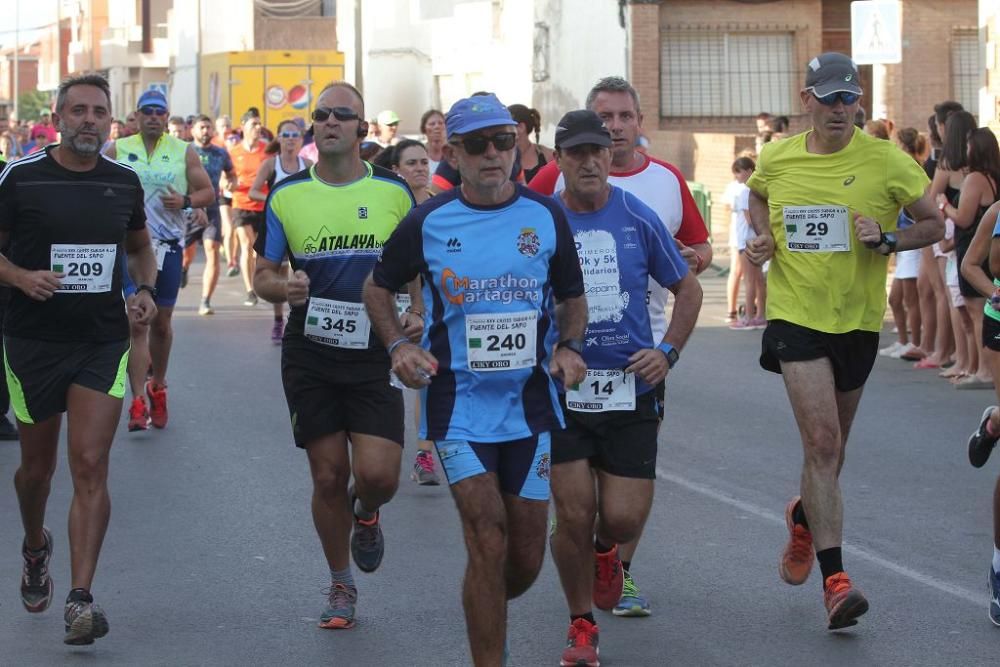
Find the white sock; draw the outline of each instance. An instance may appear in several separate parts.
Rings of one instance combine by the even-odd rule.
[[[993,551],[993,556],[992,565],[994,572],[1000,573],[1000,550],[995,545]]]

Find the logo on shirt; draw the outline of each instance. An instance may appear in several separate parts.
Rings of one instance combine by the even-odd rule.
[[[161,158],[161,162],[167,163],[170,162],[170,157],[168,154],[164,154]]]
[[[457,238],[451,237],[447,242],[448,253],[454,253],[461,252],[462,248],[462,242]]]
[[[855,176],[851,175],[853,176],[850,176],[844,180],[843,184],[845,187],[851,185],[855,180]]]
[[[538,280],[534,278],[519,278],[509,273],[498,277],[482,278],[473,278],[458,275],[451,268],[445,268],[441,275],[441,289],[447,300],[455,305],[469,304],[483,302],[494,302],[506,305],[516,302],[538,303],[541,299],[541,292]]]
[[[536,470],[537,476],[543,480],[547,480],[550,478],[551,466],[550,454],[544,453],[540,458]]]
[[[138,157],[137,154],[133,153],[129,153],[127,157],[128,161],[133,162],[134,162],[138,161]]]
[[[534,228],[522,228],[521,232],[516,241],[518,251],[525,256],[532,257],[536,255],[540,248],[540,239],[536,233]]]
[[[594,346],[598,344],[598,340],[596,336],[592,337],[587,337],[586,339],[586,343],[585,343],[587,347]]]
[[[106,197],[114,197],[115,193],[112,188],[109,187],[104,191],[103,196]]]
[[[368,212],[367,207],[361,206],[358,209],[358,219],[368,219]]]
[[[324,226],[318,235],[306,238],[303,243],[302,254],[304,258],[313,259],[331,256],[356,254],[380,254],[383,243],[373,234],[332,234]]]

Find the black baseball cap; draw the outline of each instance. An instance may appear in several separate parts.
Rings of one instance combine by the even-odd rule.
[[[811,89],[818,98],[838,92],[845,92],[861,95],[863,91],[860,85],[860,77],[857,67],[854,62],[849,56],[835,52],[827,52],[813,58],[808,65],[806,74],[805,89]]]
[[[555,144],[557,148],[568,148],[585,144],[592,144],[604,147],[609,147],[613,144],[610,133],[604,123],[594,111],[584,109],[567,112],[558,123],[555,135]]]

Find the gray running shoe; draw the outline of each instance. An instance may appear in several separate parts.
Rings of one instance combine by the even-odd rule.
[[[380,513],[376,512],[374,517],[369,520],[363,520],[354,515],[354,525],[351,540],[351,551],[353,559],[360,570],[367,573],[374,572],[379,566],[384,555],[384,539],[380,524]],[[351,504],[352,516],[356,497],[355,498],[353,485],[349,490],[349,496]]]
[[[319,627],[326,629],[348,629],[354,626],[355,607],[357,600],[357,589],[340,583],[335,583],[324,593],[328,595],[328,605],[321,616]]]
[[[251,307],[258,305],[258,298],[254,291],[249,291],[246,298],[243,303],[244,306]]]
[[[103,610],[92,601],[67,601],[64,614],[66,633],[63,642],[70,645],[87,645],[92,644],[94,640],[105,636],[109,630],[108,620]]]
[[[439,478],[435,470],[434,459],[430,451],[419,451],[416,457],[414,465],[410,475],[411,479],[421,485],[432,485],[436,486],[440,484]]]
[[[28,550],[26,543],[22,543],[23,568],[20,589],[22,602],[26,610],[31,613],[39,613],[45,611],[50,605],[53,593],[53,583],[48,571],[48,566],[51,558],[53,542],[50,531],[43,527],[45,542],[43,549],[39,552],[32,552]]]

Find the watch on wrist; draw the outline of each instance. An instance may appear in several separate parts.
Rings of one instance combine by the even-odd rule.
[[[679,351],[668,343],[663,342],[657,345],[657,349],[665,355],[670,369],[671,369],[675,366],[679,359]]]
[[[148,291],[151,297],[156,298],[158,294],[157,289],[153,286],[146,284],[139,284],[136,289],[136,293],[143,291]]]
[[[883,254],[887,255],[896,251],[897,244],[898,242],[896,234],[892,232],[884,232],[881,237],[879,247],[883,245],[887,246],[887,251]]]
[[[186,195],[185,195],[183,199],[183,204],[182,208],[185,209],[191,209],[193,208],[192,203],[190,196]]]
[[[560,341],[557,345],[557,349],[568,349],[582,356],[583,356],[583,344],[581,340],[568,338]]]

